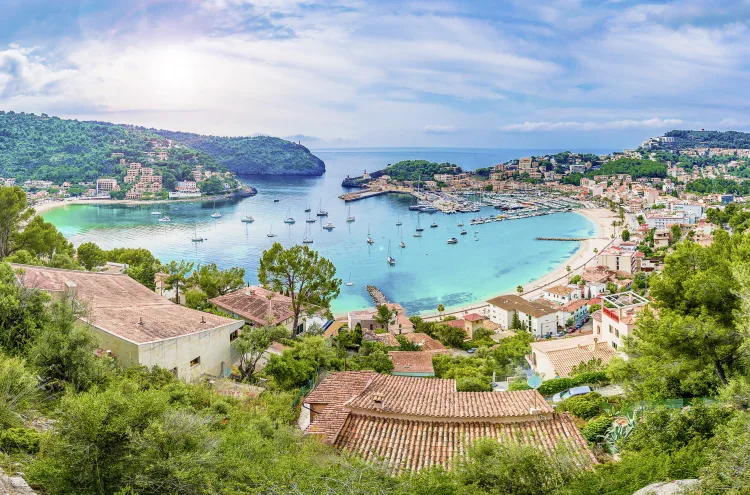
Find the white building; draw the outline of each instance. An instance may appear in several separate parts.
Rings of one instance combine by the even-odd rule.
[[[594,336],[606,342],[614,349],[621,348],[625,337],[631,336],[636,324],[637,314],[649,303],[647,299],[633,292],[625,292],[602,297],[601,322],[594,320]]]
[[[20,265],[12,265],[17,272],[17,280],[26,287],[34,288],[50,293],[55,298],[69,293],[84,309],[86,314],[79,319],[79,324],[86,326],[99,337],[101,350],[111,352],[122,365],[139,364],[150,368],[157,365],[169,370],[184,381],[192,381],[204,375],[227,376],[238,357],[232,355],[231,342],[237,337],[244,322],[194,310],[172,303],[156,294],[127,275],[101,272],[91,272]]]
[[[681,225],[686,223],[684,213],[680,212],[680,213],[671,214],[651,213],[646,215],[646,223],[649,228],[669,228],[673,225]]]
[[[545,340],[531,343],[531,354],[526,358],[534,372],[546,380],[558,377],[565,378],[569,377],[574,367],[583,363],[587,363],[593,359],[599,359],[602,365],[606,365],[616,354],[615,350],[605,342],[592,334],[575,337]]]
[[[558,311],[544,304],[529,301],[517,295],[506,295],[493,298],[487,301],[490,306],[489,311],[489,319],[500,326],[504,331],[512,326],[513,316],[516,312],[520,320],[532,334],[539,337],[556,332],[559,325],[565,322],[559,322]]]

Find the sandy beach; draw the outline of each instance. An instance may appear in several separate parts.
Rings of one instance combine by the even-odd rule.
[[[582,242],[580,248],[569,258],[553,270],[536,280],[523,286],[524,291],[521,295],[533,299],[539,297],[543,288],[565,282],[568,276],[582,273],[585,267],[595,262],[596,254],[595,250],[600,251],[610,244],[613,240],[611,236],[613,232],[612,222],[618,219],[617,215],[608,209],[600,208],[574,210],[575,212],[586,217],[597,225],[597,233],[595,237]],[[481,314],[486,314],[488,310],[488,304],[484,301],[478,301],[472,304],[456,308],[450,308],[442,314],[442,318],[451,314],[459,318],[470,312],[475,312]],[[426,321],[438,319],[439,315],[431,314],[423,317]],[[567,271],[567,266],[571,266],[571,272]],[[498,295],[507,294],[507,292]]]
[[[32,205],[38,215],[56,208],[72,205],[108,205],[131,206],[140,206],[166,204],[203,202],[214,201],[221,201],[231,199],[231,196],[220,197],[207,197],[183,199],[145,200],[124,200],[102,199],[79,199],[56,201],[49,201]]]

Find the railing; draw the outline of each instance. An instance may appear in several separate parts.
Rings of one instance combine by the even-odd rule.
[[[301,402],[310,392],[314,388],[316,383],[319,375],[317,368],[313,376],[305,385],[301,387],[294,399],[291,406],[294,410]]]

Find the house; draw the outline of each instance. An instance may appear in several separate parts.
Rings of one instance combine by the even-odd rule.
[[[594,336],[600,338],[609,344],[612,348],[617,349],[621,347],[624,337],[631,336],[635,327],[638,313],[650,302],[647,299],[631,291],[632,292],[619,293],[602,297],[603,305],[601,312],[601,324],[595,321],[594,326]]]
[[[480,328],[484,327],[484,325],[487,320],[485,316],[480,315],[476,313],[469,313],[464,316],[463,319],[465,323],[464,328],[467,334],[469,340],[473,339],[474,332]]]
[[[538,337],[555,332],[558,326],[558,311],[544,304],[527,300],[517,295],[505,295],[493,298],[487,301],[490,308],[489,319],[500,326],[504,330],[510,329],[513,319],[513,315],[517,313],[520,320],[532,334]]]
[[[640,269],[640,260],[637,252],[617,246],[611,246],[599,252],[597,256],[597,262],[598,266],[613,271],[618,275],[630,278]]]
[[[347,322],[350,329],[354,329],[358,323],[364,331],[367,330],[385,329],[384,325],[376,322],[375,318],[378,312],[376,308],[371,309],[352,311],[348,313],[348,318]],[[388,325],[390,332],[399,335],[413,332],[414,326],[409,320],[403,307],[395,303],[388,303],[387,305],[391,311],[395,313]]]
[[[668,247],[671,240],[671,229],[660,228],[662,229],[655,229],[653,238],[654,242],[654,247],[657,248]]]
[[[580,326],[588,315],[588,310],[589,304],[588,300],[582,299],[575,299],[560,307],[560,316],[562,321],[567,322],[569,319],[573,321],[573,326]]]
[[[85,314],[79,318],[78,323],[86,326],[99,337],[101,348],[114,354],[123,365],[138,364],[148,367],[158,366],[170,370],[182,380],[191,381],[203,375],[227,376],[237,358],[232,354],[230,345],[245,322],[198,311],[174,304],[156,294],[127,275],[114,273],[56,269],[36,266],[12,265],[17,272],[17,279],[23,286],[49,292],[55,300],[69,294],[84,308]]]
[[[394,365],[391,374],[395,376],[430,377],[434,376],[434,371],[432,361],[434,353],[419,351],[390,351],[388,354]]]
[[[612,347],[594,335],[585,335],[569,338],[546,340],[531,343],[531,353],[527,359],[533,370],[545,380],[557,377],[566,378],[571,376],[571,372],[575,366],[588,362],[594,359],[600,360],[602,365],[606,365],[617,353]]]
[[[575,299],[580,299],[581,293],[579,287],[572,285],[559,285],[543,289],[542,293],[542,297],[547,300],[561,304],[565,304]]]
[[[363,336],[363,340],[371,342],[378,342],[382,344],[387,347],[397,347],[401,345],[394,335],[388,332],[380,334],[377,334],[370,330],[369,329],[364,332]]]
[[[569,413],[556,414],[536,390],[497,392],[457,392],[455,380],[405,376],[383,375],[371,371],[331,372],[304,401],[310,412],[311,422],[305,431],[340,450],[357,454],[368,460],[375,460],[392,474],[414,472],[431,467],[452,468],[470,444],[480,438],[491,438],[501,442],[518,443],[535,446],[548,453],[561,446],[571,451],[573,461],[582,467],[597,463]]]
[[[237,318],[241,318],[251,326],[278,325],[285,326],[291,333],[294,322],[294,315],[290,297],[256,286],[250,286],[209,300],[213,304]],[[300,316],[295,333],[301,333],[308,330],[315,323],[323,328],[328,324],[327,318],[314,314]]]
[[[404,336],[408,341],[418,345],[423,352],[442,353],[447,353],[448,351],[444,345],[439,341],[424,333],[419,333],[415,332],[413,333],[405,334]]]

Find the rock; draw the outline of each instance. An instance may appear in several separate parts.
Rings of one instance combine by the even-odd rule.
[[[7,476],[0,468],[0,495],[36,495],[36,492],[33,491],[21,476]]]
[[[699,483],[699,479],[687,479],[683,480],[677,480],[670,482],[655,482],[637,491],[632,495],[678,495],[684,492],[685,490],[696,487]]]

